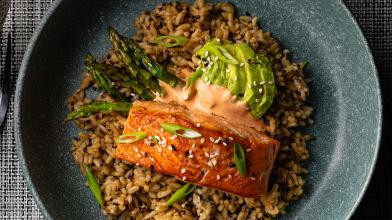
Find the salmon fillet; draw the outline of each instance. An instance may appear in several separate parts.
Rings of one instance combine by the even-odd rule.
[[[157,172],[163,173],[174,176],[178,179],[198,185],[214,188],[244,197],[259,197],[267,192],[269,176],[279,148],[279,142],[251,128],[232,124],[227,120],[218,116],[192,111],[182,106],[150,101],[135,101],[124,128],[124,134],[137,131],[147,131],[147,137],[143,140],[129,144],[118,144],[114,155],[120,159],[149,168]],[[164,122],[176,124],[199,132],[202,136],[198,138],[191,139],[173,135],[159,127]],[[241,176],[235,166],[233,156],[234,143],[239,143],[246,152],[246,176]]]

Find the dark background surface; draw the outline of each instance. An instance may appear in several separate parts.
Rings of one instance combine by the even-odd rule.
[[[364,197],[352,219],[392,219],[392,150],[390,144],[392,140],[391,112],[392,108],[392,72],[392,0],[344,0],[346,4],[358,21],[368,41],[377,65],[383,95],[384,115],[382,140],[377,165],[369,187]],[[41,215],[27,190],[26,185],[22,177],[14,147],[12,120],[13,100],[11,100],[6,122],[2,129],[0,139],[0,219],[41,219]],[[12,0],[10,13],[0,34],[0,65],[2,70],[4,65],[6,33],[11,32],[13,37],[13,55],[11,85],[12,91],[14,91],[15,82],[23,53],[33,31],[52,0]],[[6,0],[0,0],[1,4]],[[327,0],[315,0],[319,1],[329,1]]]
[[[392,74],[391,76],[392,59],[392,0],[344,0],[346,4],[356,18],[362,29],[367,39],[375,60],[379,75],[382,90],[383,104],[383,126],[381,147],[379,152],[377,164],[372,180],[360,205],[356,211],[352,219],[392,219],[392,150],[390,144],[392,141],[391,123],[392,95]]]

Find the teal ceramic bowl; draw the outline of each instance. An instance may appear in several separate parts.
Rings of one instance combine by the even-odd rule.
[[[311,92],[311,104],[317,109],[314,116],[315,124],[307,130],[318,138],[309,145],[311,157],[306,166],[310,172],[306,179],[305,195],[289,207],[287,214],[278,219],[348,219],[358,204],[368,184],[374,167],[379,146],[381,123],[381,105],[380,90],[376,70],[371,53],[357,23],[341,1],[285,0],[268,1],[258,0],[247,1],[231,0],[238,8],[238,14],[248,13],[258,16],[262,27],[272,33],[291,52],[293,60],[311,62],[306,74],[314,80]],[[73,162],[70,150],[71,140],[79,131],[70,123],[64,125],[63,120],[67,114],[65,100],[78,86],[83,68],[83,58],[88,51],[97,56],[104,56],[110,46],[105,30],[110,24],[128,35],[134,32],[132,22],[142,9],[151,9],[161,1],[145,0],[66,0],[59,0],[54,3],[38,28],[27,49],[18,77],[15,107],[15,134],[20,163],[30,190],[46,219],[104,219],[90,192],[84,185],[85,180]]]

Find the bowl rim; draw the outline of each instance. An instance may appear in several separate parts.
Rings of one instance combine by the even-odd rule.
[[[64,0],[58,0],[51,3],[51,4],[34,32],[26,48],[18,74],[16,85],[15,99],[14,106],[15,110],[13,115],[14,117],[14,133],[16,150],[19,161],[19,165],[21,169],[28,188],[39,209],[46,219],[53,219],[41,198],[40,197],[31,177],[27,162],[26,163],[24,149],[22,145],[21,124],[21,118],[19,117],[21,112],[21,95],[24,89],[23,87],[26,74],[33,52],[36,46],[36,43],[45,27],[52,16],[58,9],[61,4],[64,3]],[[383,123],[383,103],[379,77],[373,54],[365,35],[363,33],[362,28],[353,14],[348,8],[343,1],[335,1],[344,11],[348,16],[352,23],[354,28],[358,31],[360,39],[364,44],[365,50],[370,56],[369,61],[373,69],[372,73],[376,81],[378,100],[378,104],[379,108],[378,113],[379,116],[376,140],[376,148],[373,155],[371,165],[364,184],[353,206],[351,207],[343,218],[347,220],[351,218],[361,202],[374,174],[381,143]]]

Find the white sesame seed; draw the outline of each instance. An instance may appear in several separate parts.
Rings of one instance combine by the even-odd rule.
[[[224,144],[222,145],[227,146],[227,143],[225,142],[222,143]]]
[[[136,96],[135,93],[133,93],[129,94],[133,97]]]
[[[238,80],[237,76],[234,76],[233,80],[234,79],[236,82]]]
[[[208,56],[209,52],[208,54],[208,51],[205,51],[205,54],[203,55]]]
[[[210,137],[210,141],[213,142],[215,141],[213,137]]]
[[[230,173],[228,176],[229,179],[232,179],[232,175]]]
[[[260,84],[261,85],[265,84],[265,82],[263,81],[261,81]]]
[[[158,148],[158,152],[162,152],[162,149],[160,148]]]
[[[200,142],[201,144],[205,143],[205,138],[201,138]]]
[[[186,179],[185,175],[184,177],[183,175],[182,180],[185,181]]]
[[[245,64],[246,63],[240,63],[240,65],[242,68]]]
[[[219,174],[216,176],[217,180],[220,180],[220,175]]]
[[[215,39],[219,42],[221,41],[219,38]]]
[[[195,143],[193,143],[191,147],[192,147],[192,150],[195,146]]]
[[[251,89],[252,85],[250,84],[248,84],[248,88]]]
[[[198,123],[197,122],[196,127],[200,127],[201,125],[202,124]]]
[[[181,172],[182,174],[186,172],[186,169],[184,167],[182,170],[181,168]]]
[[[150,157],[151,161],[153,161],[154,163],[155,159],[151,157]]]
[[[232,141],[235,139],[233,137],[229,137],[229,140]]]
[[[216,61],[220,58],[216,57],[215,56],[214,61]]]
[[[135,147],[134,150],[137,154],[138,152],[138,148]]]
[[[273,81],[269,81],[268,84],[272,85],[274,82]]]
[[[177,135],[174,135],[169,138],[172,140],[173,140],[177,138]]]
[[[139,154],[136,155],[138,156],[136,157],[141,158],[141,155]]]
[[[141,165],[139,164],[141,163],[136,163],[137,166]]]
[[[191,154],[187,157],[192,158],[194,157],[193,154]]]
[[[226,68],[226,73],[229,73],[230,71],[230,69],[228,68]]]
[[[262,93],[263,91],[263,89],[261,87],[259,90],[259,93]]]
[[[251,150],[251,148],[247,148],[246,152],[250,152]]]
[[[141,127],[138,127],[138,131],[141,131]]]
[[[161,128],[160,131],[163,132],[164,132],[163,128]]]
[[[255,177],[251,177],[251,181],[252,179],[253,181],[257,179]]]
[[[204,153],[206,157],[209,157],[209,153],[207,152]]]
[[[259,99],[255,99],[256,102],[259,102]]]
[[[212,83],[208,81],[207,83],[206,81],[207,85],[210,85]]]
[[[202,68],[202,71],[205,72],[206,72],[207,69],[206,68]],[[206,79],[207,81],[207,78]]]
[[[256,86],[257,85],[256,81],[253,81],[253,85]]]

